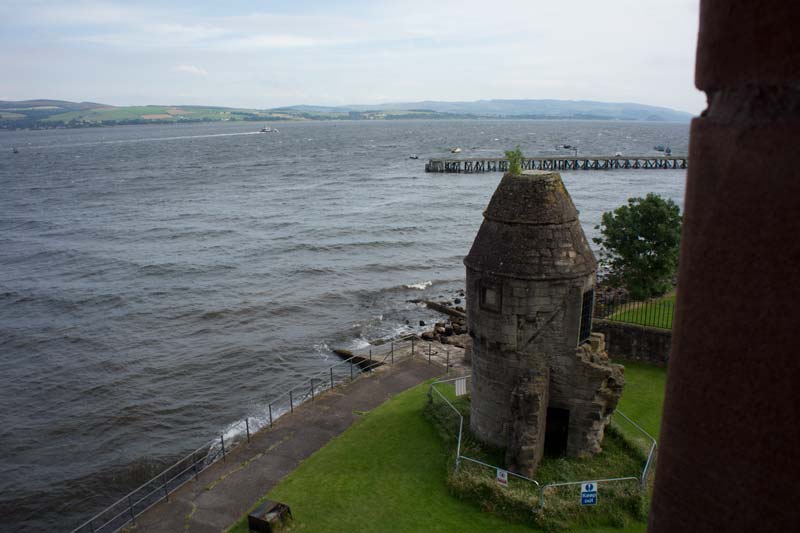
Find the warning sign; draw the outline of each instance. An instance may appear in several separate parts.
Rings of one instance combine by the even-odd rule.
[[[592,505],[597,505],[597,484],[598,483],[594,482],[581,483],[581,506]]]
[[[508,487],[508,472],[498,467],[496,477],[497,484],[503,487]]]

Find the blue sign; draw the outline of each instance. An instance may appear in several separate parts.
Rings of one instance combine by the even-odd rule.
[[[593,505],[597,505],[597,483],[593,482],[581,483],[581,506]]]

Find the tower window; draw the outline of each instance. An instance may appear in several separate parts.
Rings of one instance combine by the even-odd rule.
[[[480,295],[480,305],[483,309],[496,312],[500,312],[501,308],[501,293],[496,286],[485,285],[481,282]]]
[[[591,289],[583,293],[581,317],[578,345],[582,344],[588,341],[592,330],[592,317],[594,298],[594,289]]]

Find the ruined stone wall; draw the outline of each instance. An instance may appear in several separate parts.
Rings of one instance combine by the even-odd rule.
[[[660,366],[667,366],[672,338],[672,331],[668,330],[599,319],[593,319],[593,331],[601,333],[605,336],[606,349],[610,357],[615,360],[639,361]]]

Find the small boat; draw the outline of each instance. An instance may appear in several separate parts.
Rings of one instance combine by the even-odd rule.
[[[670,147],[666,147],[664,151],[665,155],[669,156],[671,155],[672,151]]]
[[[455,147],[450,150],[452,154],[453,153],[460,153],[462,151],[461,148],[457,147]]]
[[[655,145],[653,149],[660,152],[664,152],[665,150],[665,146],[663,145]]]
[[[409,156],[409,159],[416,160],[418,159],[418,156],[415,154],[413,154]]]
[[[280,133],[279,130],[268,126],[265,126],[258,131],[261,133]]]
[[[615,152],[614,156],[617,157],[621,157],[622,155],[622,153],[618,151],[616,152]]]
[[[15,147],[12,148],[12,153],[16,154],[19,153],[18,149]]]

